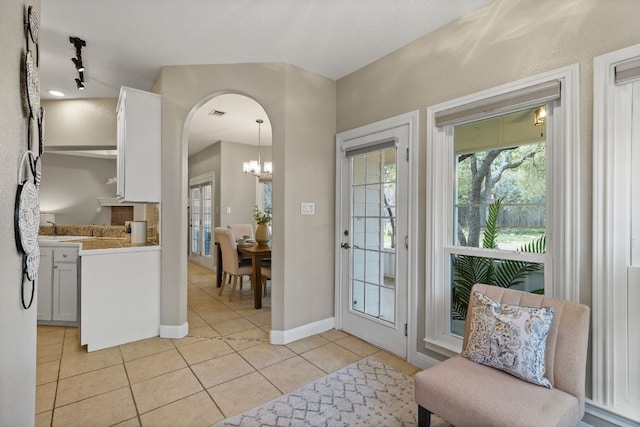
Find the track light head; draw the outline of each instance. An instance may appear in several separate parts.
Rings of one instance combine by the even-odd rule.
[[[82,62],[82,59],[78,57],[79,58],[71,58],[71,60],[75,66],[76,70],[79,72],[83,72],[85,68]]]
[[[82,81],[78,78],[75,79],[76,85],[78,90],[84,90],[85,88],[85,87]]]

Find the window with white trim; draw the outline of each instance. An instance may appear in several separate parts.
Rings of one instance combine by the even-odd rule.
[[[475,281],[574,299],[578,296],[577,270],[567,262],[576,263],[577,222],[575,188],[577,177],[577,65],[434,106],[428,108],[428,179],[426,287],[426,347],[444,353],[459,352],[470,288]],[[546,108],[547,118],[537,126],[533,122],[540,107]]]
[[[533,292],[544,293],[544,271],[550,268],[546,259],[552,259],[552,254],[545,254],[546,228],[546,120],[537,116],[546,108],[547,104],[482,120],[453,125],[454,140],[453,155],[449,160],[454,171],[450,185],[453,196],[450,208],[451,227],[447,228],[444,276],[450,287],[450,328],[452,333],[462,337],[472,285],[479,283]]]

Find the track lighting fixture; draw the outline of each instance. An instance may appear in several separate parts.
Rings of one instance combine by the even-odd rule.
[[[78,72],[82,72],[84,71],[84,67],[82,63],[82,59],[76,58],[71,58],[71,60],[74,64],[76,69]]]
[[[85,68],[82,62],[82,47],[86,47],[86,42],[78,37],[69,37],[70,44],[73,44],[76,50],[76,57],[71,59],[79,75],[75,80],[76,84],[78,90],[85,90],[84,81],[84,72]]]

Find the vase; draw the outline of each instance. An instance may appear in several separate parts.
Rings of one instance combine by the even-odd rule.
[[[264,224],[258,224],[256,228],[255,235],[255,240],[261,245],[265,245],[270,241],[271,235],[270,227],[268,225]]]

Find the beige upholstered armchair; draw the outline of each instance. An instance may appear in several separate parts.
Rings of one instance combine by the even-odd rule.
[[[463,352],[433,367],[417,373],[415,377],[415,399],[419,407],[419,426],[429,426],[431,413],[436,414],[457,427],[474,426],[509,427],[576,426],[584,415],[585,395],[585,378],[590,308],[584,305],[525,292],[478,284],[472,289],[463,342]],[[535,384],[490,366],[472,361],[467,357],[482,346],[475,341],[481,328],[486,307],[478,304],[483,295],[497,303],[500,308],[504,304],[538,308],[553,307],[552,318],[547,326],[546,345],[541,373],[548,382],[547,386]],[[542,323],[529,323],[530,329],[537,329]],[[501,350],[493,348],[487,353],[498,354]],[[504,335],[498,334],[498,340],[507,340]],[[467,345],[471,340],[472,345],[466,354]],[[495,332],[496,327],[485,329]],[[482,293],[476,297],[475,291]]]

